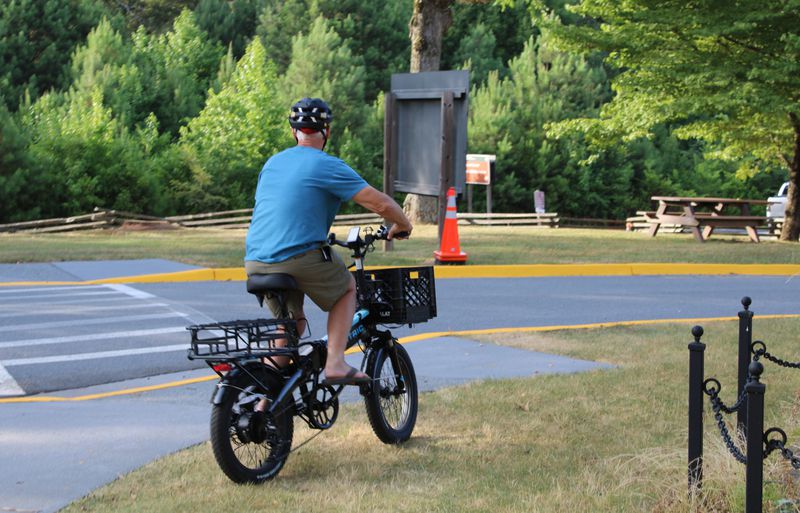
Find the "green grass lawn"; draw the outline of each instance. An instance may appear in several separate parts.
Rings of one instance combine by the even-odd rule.
[[[215,465],[208,442],[185,450],[132,472],[69,507],[66,512],[146,512],[185,511],[211,513],[233,509],[247,511],[362,512],[613,512],[708,513],[744,510],[744,468],[725,451],[709,411],[705,426],[705,479],[702,494],[691,501],[687,496],[686,446],[688,353],[691,325],[678,323],[489,336],[481,341],[611,363],[617,368],[585,373],[478,382],[421,395],[417,428],[411,440],[402,446],[385,446],[372,434],[361,404],[343,406],[338,425],[289,457],[288,463],[276,480],[259,486],[237,486],[228,481]],[[800,372],[767,365],[762,381],[767,384],[765,427],[780,426],[788,432],[790,444],[800,442]],[[706,372],[723,382],[722,399],[732,404],[735,392],[737,322],[706,323]],[[798,360],[797,335],[800,331],[800,319],[771,320],[755,318],[754,335],[766,341],[769,351],[790,360]],[[765,511],[777,511],[775,500],[798,496],[798,480],[774,453],[765,465]],[[298,423],[295,439],[297,444],[314,434]]]
[[[643,232],[627,232],[615,230],[519,227],[489,227],[463,226],[459,229],[461,248],[469,255],[468,264],[514,264],[666,262],[760,264],[800,264],[800,244],[766,240],[758,244],[750,243],[746,237],[715,235],[704,243],[698,243],[689,234],[660,234],[653,239]],[[136,231],[110,230],[65,234],[0,234],[0,263],[111,259],[163,258],[206,267],[241,267],[244,254],[245,230],[205,230],[186,229],[170,231]],[[416,265],[433,263],[433,250],[438,249],[437,232],[435,226],[418,226],[410,240],[395,242],[395,251],[388,253],[378,250],[369,256],[368,263],[374,265]],[[339,237],[345,237],[348,228],[336,227]]]

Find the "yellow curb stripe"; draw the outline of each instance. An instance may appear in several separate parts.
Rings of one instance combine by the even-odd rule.
[[[5,403],[23,403],[46,402],[67,402],[84,401],[125,395],[129,395],[146,392],[172,388],[197,383],[213,380],[219,376],[213,375],[177,381],[169,382],[157,385],[146,386],[107,392],[72,397],[50,396],[20,397],[4,398],[0,400],[0,404]]]
[[[482,265],[457,267],[437,266],[435,272],[435,278],[495,278],[569,276],[612,276],[667,275],[800,275],[800,265],[794,264],[704,264],[682,263],[609,263],[607,264],[543,264],[521,265]]]
[[[486,335],[507,333],[542,332],[568,330],[608,328],[626,326],[649,325],[675,323],[710,322],[738,320],[738,317],[708,317],[706,318],[635,320],[569,325],[558,325],[526,327],[498,328],[433,332],[405,337],[399,340],[402,344],[434,338],[453,336]],[[800,314],[773,314],[771,315],[759,315],[758,319],[800,318]]]
[[[583,324],[501,328],[493,328],[473,330],[459,330],[424,333],[400,338],[399,342],[403,344],[436,338],[451,336],[485,335],[506,333],[543,332],[567,330],[608,328],[614,327],[679,323],[713,322],[738,320],[738,317],[704,317],[706,318],[662,319],[621,321]],[[73,397],[47,396],[0,398],[0,404],[15,403],[61,402],[84,401],[126,395],[171,388],[218,379],[216,374],[207,376],[176,381],[155,385]],[[768,315],[759,315],[757,319],[771,319],[800,318],[800,314],[772,314]],[[345,354],[351,354],[361,351],[357,346],[347,350]]]
[[[633,276],[656,275],[745,275],[790,276],[800,275],[800,264],[704,264],[682,263],[609,263],[607,264],[554,264],[435,266],[435,277],[439,279],[460,278],[499,278],[577,276]],[[91,285],[104,284],[215,281],[246,281],[246,275],[243,267],[236,268],[210,268],[176,272],[80,281],[6,282],[0,283],[0,287],[52,285]]]

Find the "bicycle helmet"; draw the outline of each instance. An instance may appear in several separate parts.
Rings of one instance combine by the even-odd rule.
[[[305,97],[301,99],[292,106],[289,118],[290,127],[297,129],[310,129],[314,131],[324,131],[330,124],[333,118],[332,111],[322,99]]]

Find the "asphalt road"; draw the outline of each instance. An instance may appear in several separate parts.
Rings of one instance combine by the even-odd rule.
[[[0,287],[0,396],[22,395],[56,391],[200,368],[204,364],[187,360],[188,334],[184,328],[190,324],[265,316],[253,297],[246,293],[243,282],[196,282],[151,284],[20,287]],[[741,308],[740,299],[746,295],[754,299],[752,308],[757,315],[800,313],[800,277],[752,276],[620,276],[482,279],[440,279],[437,283],[438,317],[430,322],[397,330],[398,335],[477,329],[595,323],[643,319],[697,318],[735,315]],[[325,333],[325,316],[312,304],[307,309],[313,338]]]

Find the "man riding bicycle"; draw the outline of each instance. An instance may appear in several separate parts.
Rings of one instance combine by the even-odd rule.
[[[328,312],[328,352],[325,369],[326,383],[332,385],[355,384],[370,380],[368,376],[345,363],[344,353],[356,303],[355,281],[342,260],[326,243],[327,235],[342,202],[352,200],[394,224],[389,229],[388,239],[407,237],[414,228],[400,206],[387,195],[372,187],[343,161],[323,151],[331,132],[330,124],[334,116],[327,104],[319,98],[303,98],[291,107],[289,123],[297,145],[269,157],[259,175],[253,214],[246,240],[245,270],[248,276],[255,274],[284,273],[294,277],[300,290],[291,292],[287,298],[287,307],[291,317],[297,321],[298,333],[304,333],[306,325],[303,303],[305,294],[324,311]],[[267,297],[267,303],[274,316],[279,316],[280,308],[276,299]]]

